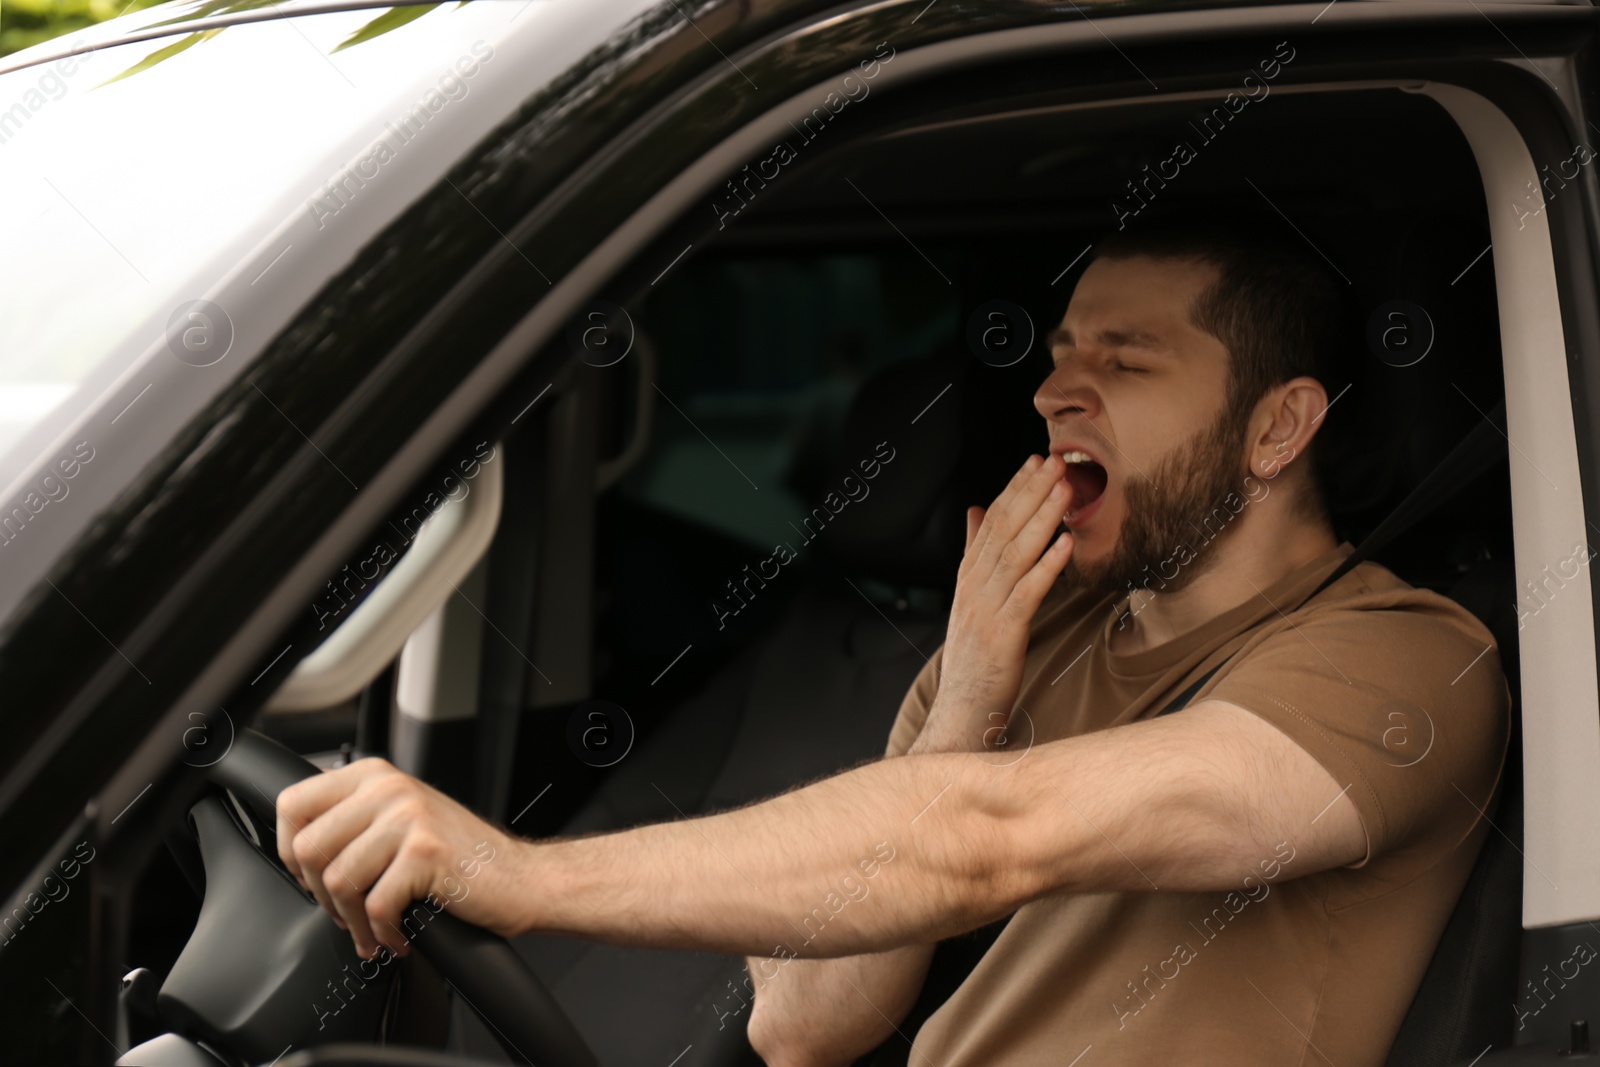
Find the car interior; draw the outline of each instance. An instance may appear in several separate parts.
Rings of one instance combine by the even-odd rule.
[[[249,724],[323,765],[382,754],[526,837],[595,833],[739,806],[880,756],[908,684],[940,643],[962,548],[965,506],[990,501],[1025,457],[1048,446],[1031,397],[1051,365],[1043,337],[1060,320],[1089,250],[1137,200],[1132,188],[1183,139],[1199,149],[1175,179],[1138,186],[1148,201],[1126,224],[1172,211],[1285,219],[1346,281],[1358,319],[1397,299],[1426,310],[1413,342],[1424,355],[1404,365],[1354,344],[1319,441],[1333,450],[1333,507],[1338,535],[1358,545],[1474,427],[1493,419],[1504,392],[1486,202],[1471,149],[1447,114],[1426,96],[1379,88],[1277,93],[1208,141],[1194,127],[1215,100],[959,110],[829,131],[723,229],[705,204],[694,249],[655,278],[596,296],[624,309],[617,360],[576,359],[495,448],[503,463],[494,537],[421,626],[354,696],[327,707],[268,708]],[[743,958],[532,936],[513,942],[603,1063],[755,1064],[743,1032],[750,1013]],[[1521,903],[1521,762],[1514,735],[1495,824],[1389,1061],[1441,1063],[1511,1041]],[[1398,576],[1463,603],[1495,633],[1514,696],[1519,693],[1510,493],[1504,452],[1377,555]],[[135,897],[130,966],[163,978],[197,922],[196,875],[178,840],[148,866]],[[500,1063],[507,1056],[483,1022],[437,989],[385,1014],[383,1033]],[[912,1016],[860,1065],[906,1064],[910,1038],[975,965],[998,925],[944,942]],[[1024,309],[1034,338],[1006,367],[977,357],[966,340],[974,309],[998,299]],[[844,477],[873,457],[882,464],[867,493],[837,506]],[[144,1040],[164,1027],[130,997],[128,1039]],[[773,577],[776,545],[791,549]]]

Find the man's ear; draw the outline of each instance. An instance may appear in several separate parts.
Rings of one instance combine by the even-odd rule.
[[[1301,376],[1280,384],[1267,392],[1261,399],[1252,418],[1249,461],[1252,472],[1266,479],[1275,478],[1305,451],[1324,421],[1329,402],[1323,385],[1313,377]]]

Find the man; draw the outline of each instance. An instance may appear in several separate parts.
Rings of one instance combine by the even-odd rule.
[[[296,784],[279,796],[279,850],[286,864],[351,933],[362,953],[407,949],[401,914],[431,892],[464,918],[507,936],[538,930],[612,942],[745,953],[757,991],[748,1036],[770,1067],[847,1064],[894,1032],[921,990],[935,942],[1016,913],[968,979],[916,1034],[910,1061],[944,1067],[1122,1064],[1381,1064],[1481,845],[1509,734],[1509,695],[1489,633],[1460,607],[1367,562],[1304,602],[1353,549],[1333,536],[1312,457],[1330,399],[1320,378],[1339,346],[1338,295],[1319,264],[1293,245],[1201,227],[1132,230],[1102,241],[1051,341],[1055,367],[1034,398],[1050,430],[1050,456],[1032,456],[988,509],[972,508],[946,640],[906,695],[883,759],[738,810],[573,840],[520,841],[376,759]],[[1155,713],[1219,662],[1223,667],[1179,714]]]

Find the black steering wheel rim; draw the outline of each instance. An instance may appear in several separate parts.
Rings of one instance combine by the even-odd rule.
[[[488,1025],[503,1049],[516,1062],[544,1067],[598,1067],[598,1060],[559,1003],[505,939],[443,911],[429,922],[426,935],[416,938],[415,947],[473,1011]],[[211,783],[229,790],[267,826],[276,826],[275,799],[281,790],[320,771],[314,764],[257,731],[239,730],[226,755],[206,770]]]

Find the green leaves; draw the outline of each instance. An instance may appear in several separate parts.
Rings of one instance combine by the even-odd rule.
[[[391,8],[369,22],[348,37],[335,48],[336,52],[379,36],[412,21],[439,6],[437,3]]]
[[[442,4],[436,2],[391,6],[350,35],[332,50],[336,52],[376,38],[420,18]],[[199,20],[249,12],[278,5],[283,0],[204,0],[185,13],[154,24],[158,26],[178,25]],[[194,33],[161,48],[100,85],[106,85],[150,68],[221,32],[224,26]],[[472,0],[460,0],[456,7],[464,6]]]
[[[193,46],[222,32],[222,27],[190,34],[150,54],[129,68],[99,84],[95,88],[123,79],[155,65]]]
[[[278,5],[283,0],[205,0],[189,11],[171,18],[152,24],[156,26],[172,25],[209,18],[248,12]]]

